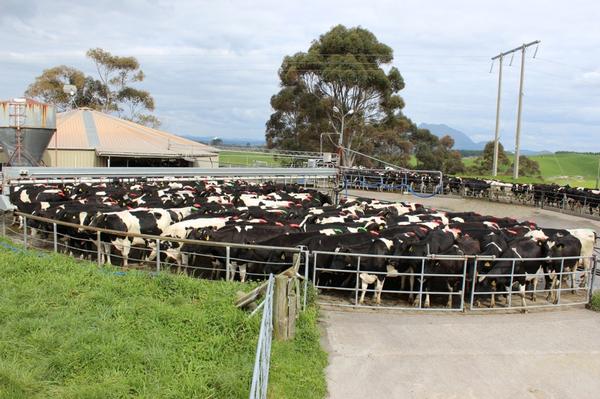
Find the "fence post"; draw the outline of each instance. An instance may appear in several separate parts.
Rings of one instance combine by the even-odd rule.
[[[304,282],[304,287],[303,306],[303,310],[306,310],[307,303],[308,287],[308,277],[309,259],[309,255],[308,250],[304,252],[305,259],[305,263]]]
[[[286,275],[278,275],[275,277],[274,304],[273,315],[274,335],[277,340],[287,340],[288,336],[287,326],[288,328],[288,299],[287,295],[288,279]]]
[[[58,244],[57,239],[58,241],[57,232],[57,225],[54,221],[53,224],[53,248],[55,253],[59,252],[58,251]]]
[[[419,309],[423,309],[423,292],[424,274],[425,258],[422,258],[422,264],[420,276],[419,295]]]
[[[470,301],[470,310],[473,310],[474,306],[475,291],[477,278],[478,278],[477,273],[477,266],[478,260],[476,257],[475,259],[473,268],[471,292]]]
[[[588,300],[591,303],[593,291],[593,287],[595,279],[596,272],[597,266],[597,259],[596,255],[593,255],[591,261],[592,259],[592,266],[589,271],[591,274],[589,277],[585,276],[585,270],[584,273],[584,277],[586,277],[586,281],[588,281],[589,286],[587,290]]]
[[[155,243],[156,247],[156,272],[160,272],[160,267],[161,263],[160,258],[160,240],[161,239],[157,238]]]
[[[230,247],[228,246],[226,246],[226,281],[228,281],[230,280],[231,267],[230,266]],[[234,279],[232,278],[231,278],[232,281]]]
[[[101,232],[99,231],[97,231],[96,246],[97,244],[97,259],[98,265],[102,265],[103,258],[102,253],[103,255],[102,249]],[[110,253],[109,253],[105,255],[108,257],[110,257]]]
[[[295,331],[297,308],[298,305],[297,300],[298,300],[296,292],[293,286],[295,286],[295,277],[288,280],[287,288],[288,294],[287,298],[288,302],[287,332],[287,339],[293,339],[295,336]]]
[[[559,277],[559,284],[557,294],[557,301],[556,305],[560,305],[561,294],[562,290],[562,280],[564,276],[564,256],[561,260],[561,271]],[[577,269],[576,265],[575,267],[574,265],[575,270]],[[567,288],[568,286],[568,280],[567,282]]]
[[[358,291],[360,276],[360,262],[361,260],[360,255],[357,260],[356,282],[355,285],[355,306],[357,306],[359,305],[358,300]]]
[[[515,264],[515,260],[513,259],[512,263],[512,267],[510,279],[510,285],[508,289],[508,295],[507,299],[508,307],[511,308],[512,308],[512,290],[514,282],[514,276]]]
[[[465,258],[464,261],[463,275],[462,288],[460,297],[461,301],[461,309],[464,313],[465,309],[464,299],[466,283],[467,269],[467,259],[469,258]]]
[[[27,220],[26,216],[23,216],[23,237],[24,247],[26,250],[27,246]]]
[[[317,266],[317,259],[318,255],[317,253],[313,253],[313,283],[316,289],[318,288],[317,277],[316,278]]]

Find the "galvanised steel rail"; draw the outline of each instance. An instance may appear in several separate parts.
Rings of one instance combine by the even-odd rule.
[[[516,309],[523,310],[537,308],[579,305],[590,303],[596,270],[596,256],[581,256],[546,258],[501,258],[473,255],[445,255],[433,254],[421,257],[405,256],[383,256],[387,260],[408,261],[421,266],[410,272],[377,272],[365,270],[360,264],[364,259],[382,257],[378,255],[319,251],[312,251],[312,279],[315,287],[323,292],[353,293],[353,300],[349,302],[347,298],[320,296],[319,304],[340,307],[436,311],[463,311],[467,309],[475,311]],[[384,282],[399,277],[403,280],[407,278],[412,279],[416,286],[411,285],[410,289],[384,289],[385,285],[380,289],[363,289],[360,279],[361,274],[375,276],[383,276]],[[561,262],[560,271],[547,274],[541,273],[534,275],[516,272],[516,264],[527,261],[550,262]],[[454,260],[463,262],[462,272],[458,273],[425,272],[425,263],[437,260]],[[540,289],[536,287],[514,292],[513,287],[519,279],[546,279],[552,274],[558,282],[558,287]],[[512,268],[511,273],[499,274],[477,274],[478,262],[511,262]],[[319,257],[340,255],[352,257],[356,266],[348,269],[334,269],[327,265],[319,265]],[[513,304],[512,295],[529,295],[534,296],[543,292],[556,295],[556,303],[544,303],[531,301],[525,306]],[[455,291],[426,290],[423,283],[432,279],[457,279],[459,289]],[[506,291],[483,291],[479,289],[478,279],[473,276],[495,279],[499,278],[509,281]],[[347,276],[345,281],[354,282],[353,286],[331,285],[321,285],[320,278],[325,274],[333,274]],[[388,294],[388,298],[379,305],[368,305],[358,300],[362,292]],[[586,270],[564,271],[565,261],[581,260],[590,259],[591,267]],[[428,300],[423,299],[432,295],[449,297],[446,307],[433,307]],[[563,287],[562,279],[576,278],[580,273],[583,278],[584,287]],[[505,295],[508,301],[504,306],[495,307],[491,295]],[[490,300],[490,307],[481,307],[477,305],[483,300]],[[450,305],[454,297],[459,297],[460,303],[458,307]],[[398,295],[409,295],[409,302],[399,301]],[[575,292],[570,298],[566,298],[562,293],[569,291]],[[412,298],[417,299],[411,304]]]
[[[163,242],[174,242],[205,247],[219,247],[225,249],[225,255],[216,256],[211,254],[188,252],[180,252],[190,257],[197,256],[223,260],[226,280],[233,279],[240,264],[258,262],[230,255],[233,248],[248,249],[276,250],[304,257],[305,294],[304,303],[306,303],[307,284],[310,276],[316,288],[333,291],[354,293],[354,303],[336,302],[339,306],[367,307],[371,306],[358,303],[359,290],[370,293],[378,292],[383,294],[408,295],[418,298],[416,307],[395,303],[391,305],[387,302],[381,305],[371,307],[382,308],[440,310],[440,308],[427,308],[423,297],[433,295],[447,295],[460,298],[460,306],[443,309],[453,311],[466,309],[466,299],[470,298],[468,309],[478,310],[475,305],[482,298],[487,299],[491,295],[508,295],[508,304],[500,309],[508,309],[521,308],[512,304],[513,284],[518,279],[532,276],[517,273],[516,264],[523,261],[560,262],[561,266],[555,276],[568,278],[582,273],[584,286],[580,287],[566,288],[561,285],[548,289],[519,291],[519,295],[540,292],[557,293],[558,299],[556,304],[531,304],[527,307],[555,306],[581,304],[589,302],[596,272],[596,255],[589,257],[590,268],[582,271],[564,271],[565,261],[581,260],[586,257],[534,258],[498,258],[474,255],[451,255],[433,254],[422,257],[400,256],[314,251],[310,252],[303,247],[281,247],[193,240],[123,232],[87,226],[49,219],[15,211],[15,215],[23,218],[23,232],[13,231],[13,236],[22,235],[23,244],[26,248],[31,242],[44,240],[32,235],[27,220],[35,220],[52,226],[52,230],[44,232],[53,240],[46,240],[47,247],[51,247],[58,253],[58,248],[87,254],[101,263],[103,258],[102,249],[107,243],[101,240],[101,234],[110,234],[114,236],[143,239],[160,250],[152,261],[156,263],[156,270],[160,271],[161,267],[196,270],[204,269],[199,266],[169,262],[161,259],[164,250],[160,249]],[[510,281],[506,291],[482,291],[478,289],[476,274],[478,263],[483,261],[490,262],[512,262],[512,272],[500,275],[487,273],[486,278],[504,278]],[[396,277],[413,279],[418,284],[418,289],[363,289],[359,285],[359,276],[364,273],[389,279]],[[387,265],[391,259],[399,262],[409,262],[420,265],[409,272],[372,272],[360,267],[365,258],[384,258]],[[72,237],[76,240],[83,240],[92,244],[91,250],[72,247],[68,244],[69,236],[57,232],[57,226],[69,227],[78,231],[89,231],[93,233],[89,238]],[[425,272],[425,263],[444,260],[463,261],[462,273]],[[427,279],[454,279],[459,281],[460,288],[454,291],[427,290],[423,282]],[[356,267],[348,269],[332,269],[330,264],[322,264],[318,261],[326,256],[335,257],[340,255],[354,257]],[[319,277],[327,273],[354,278],[354,287],[326,285],[320,284]],[[585,298],[571,298],[565,302],[563,293],[570,290],[578,293],[585,292]],[[7,228],[5,219],[2,218],[1,232],[6,236]],[[286,266],[290,263],[276,261],[275,265]],[[61,237],[66,238],[68,242],[58,242]],[[260,278],[261,274],[247,273]],[[312,273],[308,272],[312,263]],[[151,248],[143,248],[148,252]],[[110,252],[107,256],[114,257]],[[308,260],[312,256],[312,262]],[[320,302],[324,302],[322,296]]]
[[[24,184],[43,184],[94,183],[135,182],[141,179],[148,181],[188,181],[212,179],[245,180],[259,180],[263,181],[272,180],[305,184],[312,182],[316,185],[318,181],[335,179],[337,175],[337,169],[331,168],[82,168],[6,167],[3,171],[2,177],[4,192],[7,193],[9,185]]]
[[[274,278],[273,274],[270,274],[264,300],[258,307],[262,307],[262,316],[260,330],[256,350],[255,361],[249,399],[267,399],[271,347],[273,327],[273,298]]]

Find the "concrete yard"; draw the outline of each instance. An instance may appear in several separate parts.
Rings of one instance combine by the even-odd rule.
[[[530,398],[534,399],[565,398],[600,398],[600,314],[578,306],[564,309],[534,310],[527,314],[513,313],[436,313],[375,310],[340,310],[336,308],[322,308],[322,339],[324,348],[328,351],[330,364],[327,369],[329,397],[334,399],[373,398],[457,398]],[[351,191],[351,196],[364,196],[389,200],[418,202],[430,207],[456,211],[470,210],[481,213],[534,221],[541,226],[555,228],[592,228],[600,233],[600,222],[530,207],[476,200],[437,197],[425,199],[391,193]]]
[[[349,399],[358,398],[530,398],[537,399],[560,398],[597,399],[600,395],[600,314],[582,308],[561,310],[537,311],[526,314],[437,314],[360,311],[347,311],[323,310],[323,345],[328,352],[330,365],[327,369],[329,397]]]

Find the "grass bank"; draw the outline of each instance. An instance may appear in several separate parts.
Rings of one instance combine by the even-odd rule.
[[[600,291],[597,291],[593,293],[591,303],[591,308],[592,310],[600,312]]]
[[[248,396],[260,319],[235,308],[233,302],[236,291],[243,287],[238,283],[198,280],[166,273],[121,272],[112,268],[98,268],[95,264],[78,262],[63,255],[47,255],[0,246],[0,381],[0,398],[244,398]],[[270,388],[279,398],[324,397],[324,356],[319,346],[316,322],[316,309],[312,308],[299,319],[298,338],[291,342],[274,345]]]

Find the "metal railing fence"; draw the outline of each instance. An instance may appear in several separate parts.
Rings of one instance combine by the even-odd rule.
[[[384,256],[386,262],[395,261],[395,266],[403,270],[374,271],[364,266],[366,259],[380,257],[377,255],[318,251],[312,251],[312,278],[314,286],[321,291],[318,304],[358,308],[385,308],[407,310],[453,311],[495,309],[518,309],[569,306],[590,303],[596,270],[596,256],[529,258],[502,258],[462,255],[431,255],[419,257],[403,256]],[[509,273],[485,274],[477,271],[482,262],[490,262],[490,270],[496,262],[509,262],[512,267]],[[557,271],[540,269],[534,275],[518,271],[522,262],[537,262],[542,266],[550,263],[561,264]],[[453,269],[454,273],[436,269],[435,263],[441,261],[461,261],[462,267]],[[503,290],[482,289],[486,286],[479,279],[484,276],[489,280],[500,280],[506,283]],[[566,270],[565,262],[585,259],[589,261],[589,269]],[[376,304],[369,304],[360,300],[367,292],[387,297]],[[532,287],[515,291],[517,283],[527,278],[531,284],[534,278],[543,285],[540,289],[538,284]],[[537,301],[540,293],[556,296],[553,302]],[[502,296],[507,298],[505,304],[500,306],[491,297]],[[340,257],[346,258],[346,268],[338,268],[344,263],[339,261]],[[400,285],[396,283],[389,289],[390,281],[401,280]],[[376,279],[380,279],[384,282],[378,290]],[[545,287],[551,279],[557,286]],[[523,301],[514,300],[513,296],[524,297]],[[579,276],[582,286],[574,284]],[[362,275],[372,278],[365,278],[369,284],[363,282]],[[572,287],[566,283],[573,279]],[[406,287],[407,280],[413,281]],[[332,268],[332,263],[339,267]],[[437,297],[437,302],[430,298]]]
[[[596,255],[588,257],[582,256],[531,258],[497,258],[485,261],[492,264],[487,268],[492,269],[495,263],[502,262],[510,264],[510,272],[504,273],[482,273],[478,271],[480,259],[475,258],[471,271],[471,275],[476,277],[471,279],[469,307],[470,311],[484,310],[545,308],[588,304],[591,299],[596,269]],[[525,262],[540,264],[535,273],[528,273],[518,268]],[[543,266],[551,263],[560,264],[556,271],[543,270]],[[589,260],[590,267],[579,270],[578,265],[585,260]],[[497,295],[505,298],[504,306],[498,306]],[[577,261],[577,264],[564,265],[568,261]],[[547,294],[540,302],[538,294]],[[497,290],[497,285],[503,285],[504,289]],[[581,285],[575,284],[579,276]],[[489,280],[495,282],[490,285]],[[487,284],[482,283],[487,279]],[[541,283],[543,288],[538,288]]]
[[[461,311],[464,307],[464,297],[463,293],[466,285],[468,259],[463,256],[431,255],[425,257],[413,256],[384,256],[387,261],[391,260],[411,262],[413,266],[413,272],[393,272],[373,271],[364,267],[365,259],[381,257],[377,255],[332,252],[324,251],[314,251],[310,254],[313,258],[312,276],[314,287],[324,292],[330,291],[337,292],[354,292],[353,303],[335,302],[320,299],[318,303],[346,307],[385,308],[401,309],[405,310],[412,309],[422,310],[430,308],[429,295],[449,295],[452,299],[458,296],[460,303],[459,308],[451,307],[436,309],[447,311]],[[380,290],[362,287],[361,274],[378,277],[382,276],[387,279],[394,278],[400,278],[404,283],[406,278],[411,279],[412,283],[410,289],[405,289],[403,285],[398,289],[385,289],[385,281]],[[401,295],[409,295],[409,303],[402,302],[393,304],[364,305],[358,298],[367,293],[393,294],[397,298]],[[440,273],[425,271],[426,263],[433,260],[456,260],[462,262],[463,266],[460,273]],[[453,292],[433,290],[429,290],[431,279],[458,279],[460,290]],[[328,265],[320,264],[319,258],[331,257],[335,258],[341,256],[352,258],[352,267],[344,269],[334,268]],[[337,274],[346,277],[342,280],[334,279],[338,284],[323,284],[324,275]],[[410,300],[414,300],[411,305]]]
[[[523,277],[516,266],[524,259],[512,259],[466,256],[430,255],[423,257],[311,251],[301,247],[279,247],[184,239],[122,232],[69,223],[16,212],[15,215],[23,218],[22,230],[10,225],[2,218],[1,230],[3,234],[21,240],[25,247],[31,246],[56,252],[68,253],[73,257],[105,263],[121,264],[129,267],[155,271],[167,270],[187,273],[195,277],[232,280],[239,276],[239,280],[254,279],[266,279],[270,273],[278,273],[297,263],[299,272],[304,276],[304,293],[302,302],[305,307],[309,280],[325,294],[332,293],[339,295],[336,302],[326,295],[320,297],[320,302],[330,301],[341,306],[411,309],[440,309],[428,298],[444,296],[449,297],[445,310],[477,309],[475,304],[490,301],[489,296],[509,296],[508,305],[500,308],[514,308],[512,295],[522,295],[523,291],[515,293],[513,282]],[[588,259],[589,268],[582,271],[565,270],[562,266],[554,274],[560,282],[558,287],[535,289],[538,294],[554,292],[559,296],[556,304],[533,304],[539,306],[555,306],[588,303],[597,269],[595,255]],[[488,275],[487,278],[510,280],[507,289],[498,291],[482,290],[474,276],[483,260],[492,263],[500,261],[513,263],[513,271],[504,275]],[[387,265],[391,260],[398,266],[396,271],[372,271],[365,262],[378,257],[384,257]],[[452,260],[462,262],[462,266],[451,273],[441,272],[431,265],[433,261]],[[367,293],[397,299],[391,303],[388,299],[374,306],[359,302],[359,294],[365,297]],[[584,287],[564,288],[562,281],[572,276],[583,277]],[[558,262],[563,266],[568,261],[584,257],[544,258],[539,262]],[[276,252],[282,256],[270,258],[252,256],[253,251]],[[106,232],[123,239],[121,244],[101,240]],[[383,287],[378,287],[374,281],[363,288],[362,280],[368,281],[374,278],[383,280]],[[353,292],[353,302],[349,303],[339,294]],[[34,228],[29,227],[28,220],[42,222]],[[128,246],[128,251],[114,251],[119,246]],[[348,263],[340,263],[341,257],[349,258]],[[449,280],[453,281],[452,287],[442,285]],[[407,296],[412,300],[408,304],[402,299]],[[525,289],[524,294],[530,294],[535,290]],[[361,279],[361,274],[372,277]],[[536,259],[525,259],[530,262]]]
[[[12,214],[5,214],[0,217],[0,228],[2,235],[22,242],[25,248],[32,247],[48,251],[66,253],[77,259],[95,261],[99,264],[109,263],[114,265],[158,272],[167,270],[187,273],[195,277],[217,279],[234,280],[237,274],[242,282],[248,278],[267,279],[270,273],[277,273],[294,265],[295,257],[299,257],[300,270],[307,277],[308,253],[304,247],[282,247],[188,239],[132,233],[76,224],[32,215],[19,212]],[[21,218],[21,227],[14,225],[10,219],[12,215]],[[303,304],[306,304],[307,280],[305,277]],[[281,256],[273,258],[264,256],[275,252]],[[106,241],[107,234],[112,237],[112,241]],[[30,226],[31,222],[36,222],[35,228]]]
[[[262,316],[257,346],[250,393],[249,399],[266,399],[267,395],[269,374],[270,358],[273,328],[273,298],[274,276],[270,274],[264,299],[253,312],[257,312],[262,307]]]
[[[595,218],[600,218],[600,194],[568,192],[561,188],[555,191],[540,188],[523,190],[512,190],[513,187],[471,183],[467,182],[451,184],[445,180],[443,187],[439,185],[439,178],[435,175],[424,173],[421,178],[417,177],[411,177],[409,173],[398,172],[394,175],[388,175],[389,171],[365,170],[344,170],[341,181],[341,190],[353,189],[371,191],[386,191],[416,194],[432,194],[455,195],[466,198],[492,201],[506,203],[514,203],[583,216]]]

